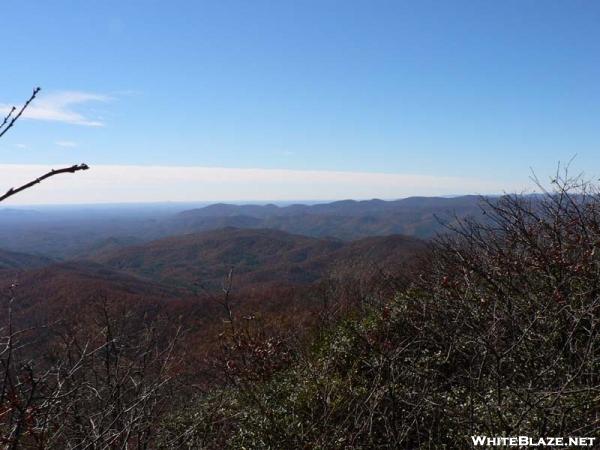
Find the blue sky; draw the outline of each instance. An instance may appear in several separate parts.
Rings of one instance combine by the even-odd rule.
[[[201,178],[177,186],[185,195],[172,192],[164,198],[164,178],[143,174],[146,166],[255,170],[280,180],[250,192],[257,199],[375,197],[398,197],[415,194],[489,193],[526,187],[530,166],[543,177],[577,153],[574,168],[596,177],[600,163],[600,3],[591,1],[291,1],[135,1],[23,0],[5,5],[0,22],[4,38],[0,75],[0,105],[7,106],[24,100],[35,85],[44,89],[29,116],[0,141],[0,163],[12,184],[45,165],[85,161],[104,175],[103,185],[92,170],[67,181],[80,192],[69,194],[69,184],[44,187],[25,201],[84,201],[89,192],[96,190],[91,201],[110,201],[116,195],[127,201],[249,199],[248,187],[261,183],[251,176],[246,186],[229,179],[234,172],[221,172],[221,183],[206,185]],[[315,191],[312,175],[331,173],[348,173]],[[305,188],[291,188],[284,183],[288,174],[306,175]],[[140,177],[137,185],[120,178],[126,165]],[[400,177],[383,189],[374,174]],[[101,191],[112,182],[122,190]],[[354,178],[371,185],[357,189]],[[421,185],[406,175],[423,177]]]

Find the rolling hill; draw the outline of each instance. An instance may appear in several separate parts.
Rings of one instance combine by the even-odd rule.
[[[54,260],[48,257],[0,249],[0,270],[9,269],[22,269],[43,267],[51,264],[55,262]]]
[[[291,234],[282,231],[269,229],[240,229],[231,227],[217,230],[171,237],[144,244],[122,248],[96,255],[94,260],[111,268],[137,276],[167,284],[191,287],[201,287],[209,291],[219,289],[230,270],[234,271],[236,284],[244,286],[258,284],[308,284],[316,282],[334,269],[354,264],[390,266],[405,263],[425,248],[423,241],[403,236],[374,237],[347,243],[337,239],[323,239]]]

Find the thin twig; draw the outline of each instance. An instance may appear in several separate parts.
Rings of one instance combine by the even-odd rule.
[[[36,87],[33,91],[30,97],[21,108],[17,114],[13,116],[12,115],[16,109],[14,106],[9,113],[5,118],[0,129],[0,138],[11,128],[13,127],[16,122],[21,116],[28,107],[33,100],[34,100],[41,89],[40,87]],[[5,126],[4,130],[1,128]]]

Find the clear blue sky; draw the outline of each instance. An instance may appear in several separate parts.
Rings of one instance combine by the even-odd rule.
[[[48,98],[41,98],[36,111],[0,141],[0,164],[48,164],[85,161],[91,165],[186,166],[364,172],[476,178],[503,184],[526,181],[530,165],[543,175],[550,174],[558,161],[577,155],[575,167],[597,176],[600,166],[600,1],[327,1],[243,1],[21,0],[3,5],[0,23],[4,43],[0,55],[0,105],[24,100],[33,86],[40,85]]]

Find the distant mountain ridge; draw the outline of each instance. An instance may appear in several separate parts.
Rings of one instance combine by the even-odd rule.
[[[270,228],[315,237],[333,237],[345,240],[350,240],[373,236],[382,236],[396,234],[408,235],[428,239],[444,231],[444,224],[452,223],[459,217],[471,216],[481,218],[480,197],[472,195],[451,198],[433,197],[412,197],[395,201],[371,200],[361,201],[347,200],[315,205],[293,205],[280,207],[272,204],[262,205],[237,205],[220,203],[201,208],[181,212],[172,220],[172,227],[183,232],[194,232],[229,226],[245,228]]]
[[[468,208],[479,205],[480,197],[475,195],[467,195],[456,197],[412,197],[396,200],[383,200],[379,199],[363,200],[344,200],[327,203],[319,203],[311,205],[303,204],[294,204],[286,206],[278,206],[274,204],[256,205],[240,205],[225,203],[218,203],[195,209],[183,211],[178,215],[183,217],[188,216],[218,217],[239,216],[263,217],[276,216],[290,216],[308,214],[320,214],[346,216],[376,215],[418,209],[438,210],[442,211],[446,209],[450,210]]]

